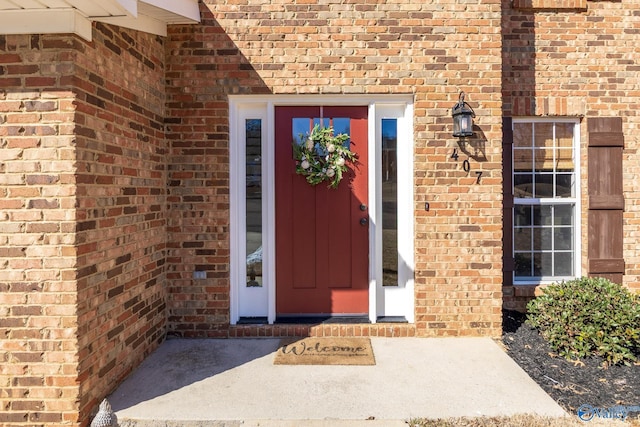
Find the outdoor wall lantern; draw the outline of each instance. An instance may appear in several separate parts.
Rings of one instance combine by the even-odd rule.
[[[465,102],[465,93],[460,91],[459,100],[453,107],[452,110],[453,123],[454,125],[453,136],[462,138],[472,136],[473,134],[473,118],[475,118],[475,113],[468,103]]]

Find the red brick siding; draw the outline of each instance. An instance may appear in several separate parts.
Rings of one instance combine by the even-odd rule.
[[[15,422],[31,425],[71,423],[88,424],[90,412],[166,335],[166,141],[164,137],[165,96],[163,39],[148,34],[97,25],[92,44],[71,36],[0,36],[0,110],[1,206],[0,259],[3,265],[0,281],[2,295],[0,329],[9,339],[0,343],[8,358],[0,367],[0,383],[6,392],[0,398],[4,412],[0,417],[0,423]]]
[[[72,423],[77,420],[79,385],[77,381],[78,346],[77,337],[74,229],[75,225],[75,206],[74,93],[61,87],[62,76],[70,69],[68,46],[62,48],[52,45],[66,42],[65,38],[30,36],[0,36],[0,338],[0,352],[2,359],[0,366],[0,425],[35,425]]]
[[[416,329],[418,335],[499,335],[501,320],[501,111],[500,3],[495,1],[462,6],[452,1],[436,4],[399,1],[373,4],[364,1],[347,4],[293,4],[283,1],[261,5],[248,1],[226,3],[206,1],[201,5],[203,25],[172,28],[167,43],[168,138],[171,145],[169,180],[170,225],[169,274],[171,282],[170,331],[183,336],[215,336],[227,334],[229,302],[228,94],[413,94],[415,103],[416,281]],[[475,185],[475,174],[468,175],[462,169],[462,159],[456,163],[449,158],[457,143],[453,137],[450,110],[462,89],[477,113],[480,138],[469,149],[483,153],[471,161],[472,168],[483,172],[482,185]],[[192,271],[201,268],[209,271],[207,280],[192,281]],[[432,205],[429,213],[423,210],[426,200]]]
[[[166,323],[165,259],[166,255],[166,144],[164,136],[164,48],[162,39],[154,35],[98,24],[94,27],[92,43],[78,45],[76,55],[76,69],[69,82],[77,96],[76,140],[77,158],[77,245],[79,372],[82,389],[80,404],[81,419],[86,420],[91,410],[149,353],[164,339]]]
[[[248,68],[242,69],[235,63],[239,60],[236,55],[224,54],[230,44],[225,34],[206,17],[202,26],[173,27],[167,43],[167,137],[170,147],[168,177],[169,188],[168,203],[169,208],[168,229],[168,277],[171,300],[168,313],[170,333],[188,337],[227,336],[229,321],[229,192],[228,107],[225,96],[229,90],[237,90],[235,82],[239,79],[250,81],[253,74]],[[219,72],[215,60],[220,56],[231,65],[223,66],[227,72]],[[192,280],[194,270],[206,271],[207,280]]]
[[[531,9],[550,9],[554,10],[571,9],[586,9],[587,5],[587,0],[512,0],[512,8]]]
[[[229,337],[298,337],[302,336],[329,337],[338,337],[342,336],[351,337],[416,337],[416,329],[415,324],[383,324],[336,324],[314,325],[235,325],[230,328]]]
[[[514,10],[508,1],[503,1],[503,28],[504,50],[503,103],[505,116],[563,116],[582,117],[581,125],[582,247],[582,274],[587,275],[586,263],[588,222],[586,214],[588,205],[587,192],[587,130],[585,117],[622,117],[625,142],[623,171],[625,205],[624,220],[624,256],[626,268],[623,284],[640,291],[640,249],[638,245],[640,208],[638,177],[640,173],[640,165],[637,160],[640,124],[640,110],[635,107],[640,99],[640,47],[637,42],[640,25],[640,16],[637,12],[637,3],[632,0],[617,2],[587,2],[586,10],[566,11]],[[535,290],[509,288],[505,290],[505,307],[522,309]]]
[[[0,36],[0,253],[1,271],[0,332],[5,338],[0,344],[7,363],[0,364],[2,423],[34,424],[87,423],[90,410],[162,339],[165,331],[184,336],[369,335],[373,336],[498,335],[500,331],[502,250],[501,116],[537,115],[622,116],[625,136],[625,284],[638,288],[640,250],[635,243],[638,233],[637,147],[640,121],[638,109],[638,15],[630,1],[589,3],[586,11],[549,11],[513,10],[508,2],[455,3],[417,4],[399,1],[376,4],[364,1],[347,4],[292,4],[283,0],[257,6],[247,0],[230,3],[202,2],[202,25],[172,27],[168,39],[97,24],[91,44],[70,36]],[[229,94],[388,94],[414,95],[416,251],[416,325],[285,327],[229,326]],[[462,89],[476,111],[477,135],[457,163],[450,156],[457,143],[451,135],[450,109]],[[469,155],[472,169],[484,172],[481,184],[462,170],[462,161]],[[192,281],[193,270],[207,270],[206,280]],[[505,306],[520,304],[506,288]],[[586,186],[586,152],[583,148],[583,190]]]

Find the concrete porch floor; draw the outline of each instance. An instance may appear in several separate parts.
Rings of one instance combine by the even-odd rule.
[[[354,426],[383,427],[406,426],[406,421],[414,417],[437,418],[465,416],[493,416],[529,413],[558,417],[568,415],[490,338],[371,338],[376,361],[376,366],[287,366],[273,364],[274,352],[278,349],[279,339],[245,339],[168,339],[135,370],[108,399],[123,426]]]

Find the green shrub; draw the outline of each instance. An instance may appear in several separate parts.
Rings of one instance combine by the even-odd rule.
[[[628,364],[636,359],[640,350],[640,297],[621,286],[602,278],[582,278],[551,285],[543,289],[542,294],[527,304],[527,324],[538,329],[539,333],[547,340],[552,348],[565,358],[574,360],[598,355],[604,359],[604,365],[623,363]]]

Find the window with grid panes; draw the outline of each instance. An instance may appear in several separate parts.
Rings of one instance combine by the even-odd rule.
[[[513,223],[514,283],[552,281],[573,278],[577,271],[578,247],[579,195],[578,163],[579,129],[578,122],[573,120],[513,120],[513,192],[514,198]]]

